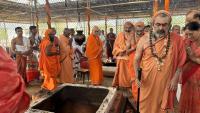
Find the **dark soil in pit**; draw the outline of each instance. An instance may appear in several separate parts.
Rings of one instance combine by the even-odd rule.
[[[68,100],[60,106],[59,105],[55,111],[55,113],[96,113],[97,109],[98,111],[98,106],[93,105],[89,103],[83,102],[74,101],[70,100]]]
[[[66,86],[60,90],[56,92],[51,96],[34,106],[33,105],[32,109],[35,109],[47,111],[58,113],[96,113],[96,112],[102,103],[104,99],[107,95],[108,94],[108,90],[107,89],[95,88],[77,87],[70,86]]]

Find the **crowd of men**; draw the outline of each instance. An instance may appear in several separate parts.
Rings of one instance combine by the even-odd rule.
[[[11,48],[12,56],[14,55],[17,64],[18,72],[23,78],[27,86],[30,81],[35,79],[39,79],[40,75],[44,77],[44,82],[42,86],[45,89],[52,90],[56,88],[56,81],[62,83],[74,83],[75,77],[77,77],[77,70],[80,69],[81,58],[86,58],[85,53],[89,52],[84,50],[84,46],[85,36],[83,35],[75,34],[74,29],[65,28],[62,35],[58,37],[56,35],[56,30],[57,29],[53,28],[46,30],[43,38],[37,34],[39,30],[34,26],[30,26],[29,30],[31,35],[27,38],[23,36],[23,29],[20,27],[16,27],[15,30],[17,37],[13,39],[11,43],[12,47]],[[108,55],[107,54],[108,58],[113,59],[111,53],[112,55],[112,50],[115,38],[116,38],[112,28],[110,28],[110,32],[107,38],[103,33],[103,29],[102,32],[98,29],[96,36],[100,36],[103,37],[99,41],[103,43],[101,44],[106,46]],[[89,47],[96,48],[96,46],[92,47],[93,46],[89,44],[90,40],[88,43]],[[86,48],[89,50],[88,45]],[[101,57],[99,61],[101,63]],[[92,45],[94,42],[92,40]],[[88,59],[90,59],[88,55]],[[97,66],[100,67],[102,66]]]
[[[29,38],[23,37],[23,30],[20,26],[15,29],[17,37],[12,40],[12,50],[16,55],[15,61],[11,60],[10,56],[7,55],[1,47],[0,50],[0,57],[1,61],[0,66],[1,69],[0,74],[5,76],[0,81],[1,92],[0,95],[1,100],[0,101],[0,111],[6,111],[4,112],[11,110],[18,112],[24,111],[27,107],[30,101],[28,96],[24,90],[24,81],[26,85],[32,78],[38,77],[40,73],[44,80],[42,86],[42,90],[52,91],[57,88],[57,83],[74,83],[76,68],[80,68],[80,58],[86,58],[89,65],[90,77],[92,85],[102,85],[103,81],[102,61],[103,47],[105,44],[107,58],[116,61],[116,69],[112,85],[123,92],[133,106],[137,102],[138,94],[138,88],[140,88],[140,113],[174,113],[174,104],[178,83],[182,84],[182,92],[178,103],[179,105],[179,113],[200,113],[200,28],[200,11],[196,10],[189,11],[186,15],[186,20],[185,27],[181,30],[180,26],[175,25],[171,28],[172,17],[170,13],[161,9],[153,16],[151,25],[144,25],[144,22],[139,22],[133,23],[128,21],[124,25],[124,31],[119,33],[117,36],[113,33],[113,29],[110,27],[110,32],[105,36],[103,31],[100,30],[98,26],[94,26],[90,35],[88,36],[85,49],[83,49],[84,45],[82,42],[81,44],[75,39],[83,39],[85,36],[74,35],[74,29],[65,28],[62,35],[58,37],[56,35],[56,30],[52,28],[45,31],[44,37],[38,36],[36,27],[31,25],[30,30],[31,34]],[[142,77],[139,81],[139,70],[142,69]],[[12,106],[11,109],[3,106]],[[12,103],[15,103],[14,107]],[[18,88],[21,90],[16,90]]]

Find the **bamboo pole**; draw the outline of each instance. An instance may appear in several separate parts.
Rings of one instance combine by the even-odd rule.
[[[47,15],[47,23],[49,30],[51,27],[51,16],[50,12],[51,14],[50,9],[50,5],[48,0],[46,0],[45,9],[45,11]]]
[[[39,22],[38,11],[37,4],[37,0],[34,0],[35,12],[36,22],[36,26],[38,30],[38,34],[39,32]]]
[[[165,10],[168,11],[169,11],[170,1],[171,0],[165,0]]]
[[[154,0],[153,5],[153,15],[155,15],[158,10],[158,0]]]

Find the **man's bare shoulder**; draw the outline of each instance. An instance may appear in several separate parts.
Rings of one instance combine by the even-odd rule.
[[[10,41],[12,42],[16,42],[17,40],[17,38],[14,38]]]
[[[142,46],[149,43],[149,34],[145,34],[145,35],[141,37],[138,44],[142,45]]]

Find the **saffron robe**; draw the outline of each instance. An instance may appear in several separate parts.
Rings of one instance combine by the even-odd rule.
[[[61,67],[61,71],[59,77],[60,82],[63,83],[72,83],[74,82],[73,77],[73,61],[72,63],[73,57],[73,51],[72,47],[70,47],[69,37],[68,39],[66,36],[62,35],[60,37],[60,57]]]
[[[134,101],[137,101],[138,95],[137,97],[138,92],[138,88],[135,82],[136,76],[135,77],[134,65],[135,51],[133,51],[133,52],[129,54],[129,62],[128,67],[131,78],[132,84],[132,93]],[[136,40],[135,39],[136,44],[132,44],[131,47],[132,48],[136,48],[137,44],[139,40],[140,39]]]
[[[127,49],[126,44],[126,40],[123,32],[119,33],[115,41],[113,50],[112,54],[113,53],[114,58],[116,58],[117,64],[116,63],[117,69],[116,67],[115,75],[113,81],[112,86],[116,87],[117,86],[128,88],[132,87],[131,86],[131,78],[128,67],[129,63],[129,57],[128,55],[122,56],[118,56],[118,54]]]
[[[41,70],[44,77],[44,81],[42,85],[42,88],[49,90],[53,90],[57,87],[57,83],[56,79],[60,72],[60,55],[48,56],[46,54],[45,50],[50,43],[51,43],[49,39],[49,35],[48,37],[49,32],[51,32],[51,29],[49,29],[45,32],[45,36],[40,45],[40,55],[39,64],[40,70]],[[54,43],[53,46],[51,49],[52,52],[55,52],[57,48]]]
[[[189,59],[184,66],[183,70],[182,79],[182,91],[180,99],[179,107],[180,111],[180,113],[200,113],[200,79],[200,65],[194,62]],[[196,57],[200,57],[200,47],[197,46],[195,42],[192,42],[190,46],[191,46],[191,50],[194,52],[195,56]]]
[[[157,62],[151,53],[151,49],[149,45],[144,45],[143,53],[141,61],[142,74],[141,85],[140,91],[141,89],[140,102],[140,113],[166,113],[165,109],[173,109],[173,104],[175,97],[175,91],[169,91],[168,87],[171,81],[174,76],[177,69],[177,68],[181,68],[185,62],[186,58],[186,52],[185,50],[183,41],[179,35],[172,33],[170,35],[171,38],[169,51],[165,59],[164,60],[164,64],[159,72]],[[159,56],[160,55],[161,55],[164,49],[164,38],[157,40],[154,45],[155,48]]]
[[[101,85],[103,81],[102,63],[101,59],[102,55],[103,44],[101,40],[98,36],[94,36],[92,33],[91,36],[90,34],[87,40],[86,47],[86,56],[88,59],[89,67],[91,82],[91,84],[96,85]]]

